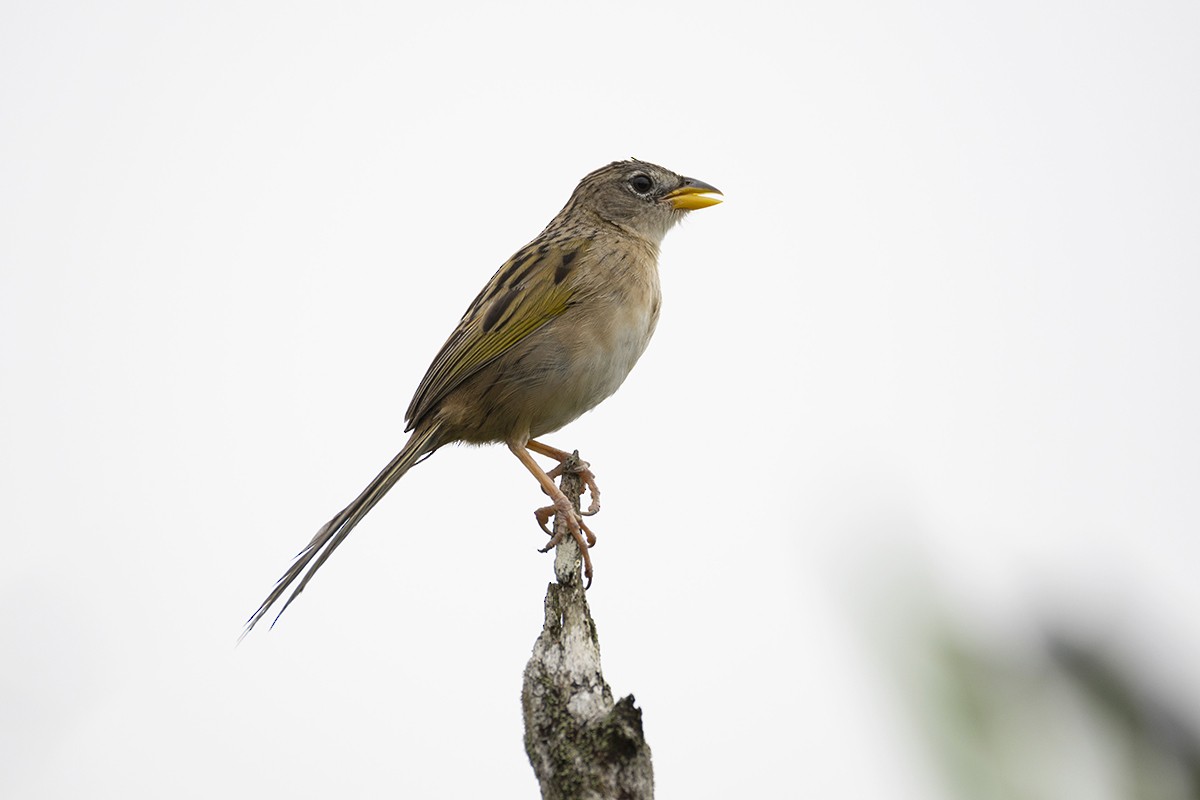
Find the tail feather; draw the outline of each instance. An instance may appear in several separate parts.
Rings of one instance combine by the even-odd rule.
[[[272,622],[272,627],[287,608],[303,590],[316,572],[362,519],[399,479],[413,466],[438,447],[437,436],[438,429],[436,425],[425,431],[415,431],[404,447],[355,500],[321,528],[309,543],[296,557],[292,565],[281,577],[256,612],[249,618],[239,640],[245,637],[297,579],[303,574],[302,578]]]

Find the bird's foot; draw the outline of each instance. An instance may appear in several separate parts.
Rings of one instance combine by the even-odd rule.
[[[599,510],[599,490],[588,464],[580,459],[577,453],[569,453],[533,440],[526,441],[512,440],[507,443],[510,449],[537,479],[543,490],[553,500],[552,505],[535,510],[535,518],[539,525],[551,538],[541,552],[548,552],[562,542],[563,537],[568,530],[578,547],[586,581],[585,589],[590,586],[593,573],[589,550],[596,542],[596,537],[583,520],[583,516],[590,516]],[[566,496],[553,480],[565,473],[578,474],[591,495],[591,501],[586,511],[576,511],[574,502]],[[530,455],[531,451],[554,459],[559,463],[549,472],[544,472]],[[556,516],[565,524],[565,531],[560,524],[558,533],[553,532],[548,526],[550,519]]]
[[[535,510],[535,517],[542,530],[552,539],[540,552],[547,552],[561,542],[561,535],[557,535],[548,525],[551,518],[560,513],[566,514],[569,528],[583,549],[583,543],[578,540],[579,535],[585,537],[587,548],[594,547],[597,540],[594,534],[583,520],[568,503],[564,510],[555,505],[546,506]]]
[[[596,483],[595,475],[590,469],[590,464],[573,456],[568,456],[546,474],[554,481],[565,472],[569,471],[579,476],[588,492],[590,499],[588,508],[579,512],[584,516],[594,516],[600,509],[600,491]],[[536,511],[540,521],[544,511],[546,520],[555,513],[555,506],[549,506]],[[570,467],[566,466],[570,463]]]
[[[568,471],[578,475],[588,490],[591,499],[588,509],[576,512],[569,502],[560,506],[561,501],[535,510],[535,517],[539,525],[552,539],[541,552],[547,552],[561,541],[561,536],[556,535],[548,526],[551,518],[560,513],[565,514],[572,533],[580,547],[581,551],[585,550],[582,537],[586,537],[587,549],[596,545],[596,537],[580,517],[595,515],[600,509],[599,490],[589,464],[573,456],[569,456],[546,474],[553,480]]]

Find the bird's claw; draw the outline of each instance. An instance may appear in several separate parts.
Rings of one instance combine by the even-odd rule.
[[[547,526],[550,520],[556,511],[556,507],[552,505],[536,509],[534,513],[539,526],[549,536],[554,537],[554,532]]]
[[[600,509],[600,491],[597,485],[594,473],[590,469],[590,463],[581,460],[570,470],[580,477],[589,494],[590,500],[588,508],[579,512],[583,516],[594,516]],[[535,512],[542,528],[546,530],[546,523],[556,510],[552,505]],[[546,473],[553,480],[557,480],[566,470],[566,461],[560,463]],[[544,493],[548,494],[543,488]]]

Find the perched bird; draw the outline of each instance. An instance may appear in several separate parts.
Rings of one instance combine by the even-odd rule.
[[[647,162],[630,160],[611,163],[584,177],[565,205],[538,237],[514,254],[479,293],[431,364],[405,414],[410,437],[400,452],[355,500],[320,529],[247,622],[246,634],[299,577],[304,575],[275,619],[290,605],[342,541],[380,499],[418,461],[448,443],[505,443],[554,502],[534,513],[543,529],[552,514],[563,514],[582,554],[589,584],[593,573],[587,547],[596,539],[550,476],[536,462],[529,451],[563,462],[570,454],[535,440],[561,428],[615,392],[644,351],[656,327],[661,297],[657,266],[658,248],[667,231],[689,211],[721,203],[718,189]],[[587,515],[598,511],[598,489],[586,464],[581,472],[593,499]]]

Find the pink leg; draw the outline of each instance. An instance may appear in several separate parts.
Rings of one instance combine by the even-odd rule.
[[[567,522],[569,530],[579,548],[583,562],[586,587],[590,586],[593,572],[589,551],[590,544],[584,538],[584,531],[591,543],[595,544],[595,537],[575,512],[572,503],[550,477],[537,463],[521,443],[510,441],[508,445],[510,449],[538,481],[542,488],[553,500],[552,513],[561,514]],[[541,552],[546,552],[559,543],[560,537],[553,535],[551,540]],[[545,531],[542,515],[543,508],[534,513]],[[549,515],[544,518],[548,521]]]

